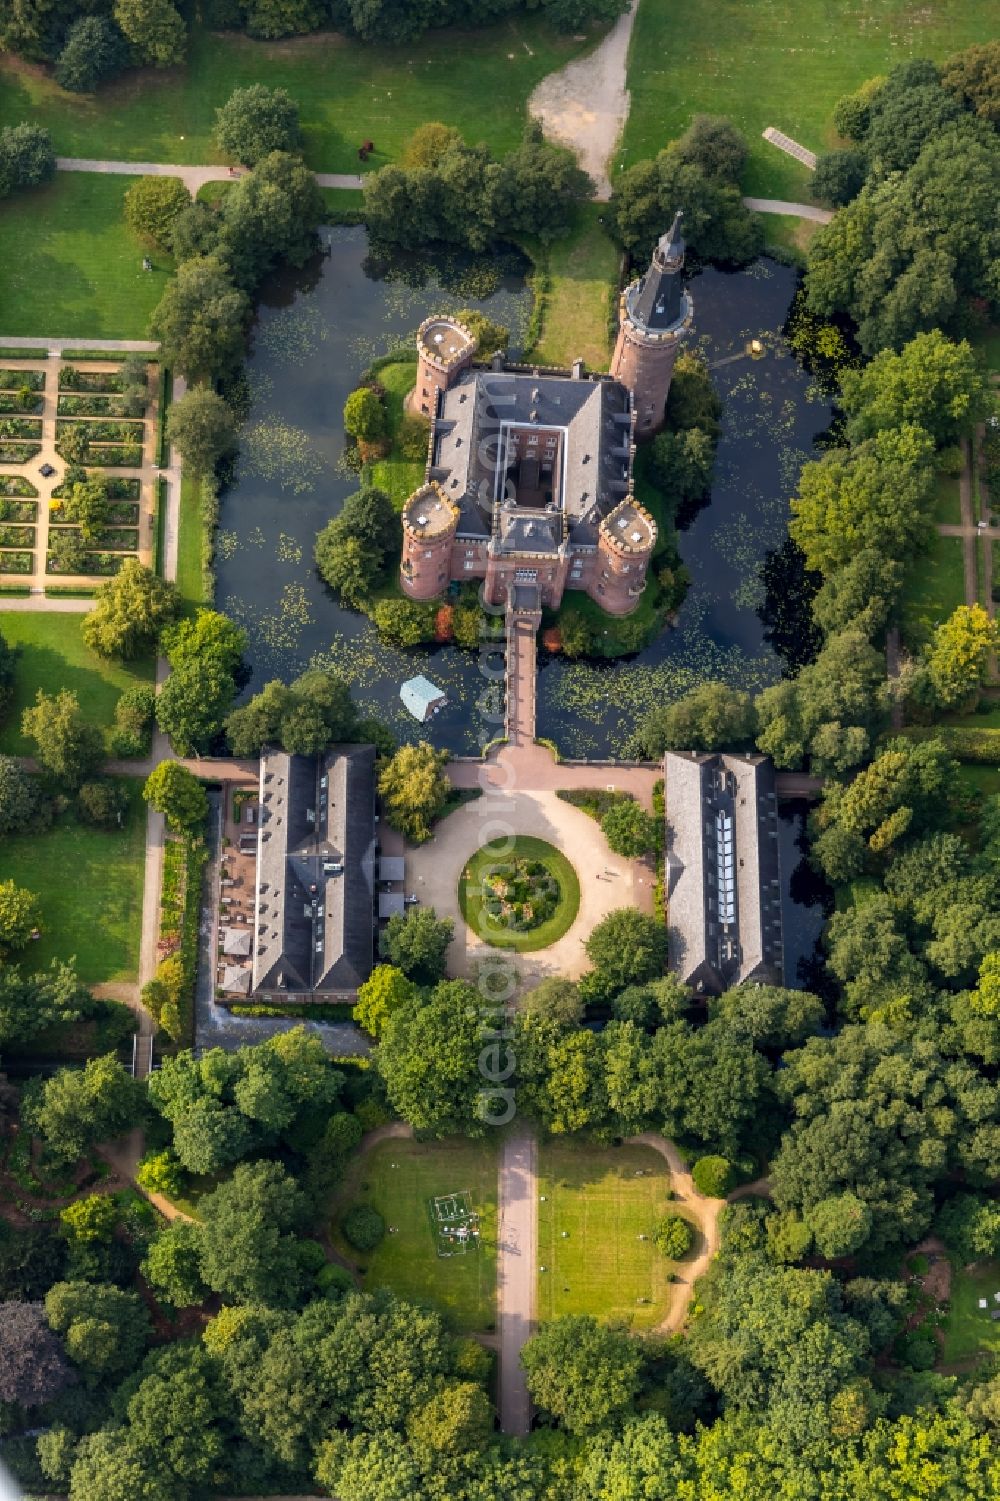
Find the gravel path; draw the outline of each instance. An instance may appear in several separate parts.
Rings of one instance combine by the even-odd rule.
[[[542,123],[546,136],[575,150],[581,165],[595,183],[597,200],[605,201],[610,198],[609,160],[616,147],[628,116],[630,97],[626,84],[627,54],[639,0],[634,0],[602,42],[588,55],[543,78],[528,100],[529,112]]]
[[[780,200],[744,197],[742,201],[751,210],[760,213],[800,217],[821,224],[827,224],[834,218],[833,212],[814,205]]]
[[[57,170],[71,172],[88,172],[110,175],[137,175],[175,177],[181,180],[193,197],[207,183],[244,175],[245,169],[220,164],[200,165],[186,165],[56,157]],[[364,178],[355,174],[332,174],[316,173],[316,181],[320,187],[347,189],[361,188]]]
[[[522,1348],[534,1330],[537,1271],[537,1139],[531,1126],[521,1121],[513,1126],[502,1144],[498,1177],[498,1214],[497,1297],[500,1344],[499,1415],[503,1433],[523,1437],[531,1431],[531,1405],[520,1357]]]

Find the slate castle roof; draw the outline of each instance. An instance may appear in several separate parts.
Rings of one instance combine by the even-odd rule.
[[[670,328],[682,319],[683,290],[679,271],[683,263],[686,249],[681,230],[682,213],[678,211],[670,230],[660,238],[654,251],[650,268],[628,293],[627,304],[629,314],[638,325],[653,332],[658,332]]]
[[[441,394],[428,475],[460,509],[459,536],[484,538],[494,534],[494,504],[500,503],[496,536],[502,551],[555,553],[567,538],[573,544],[596,545],[598,522],[629,493],[631,470],[631,398],[625,387],[607,376],[561,375],[530,370],[469,367]],[[505,500],[506,453],[505,434],[512,428],[559,432],[559,492],[548,506],[528,507]]]
[[[374,955],[375,819],[375,749],[371,746],[334,747],[322,756],[291,755],[282,751],[265,751],[260,762],[260,813],[253,963],[253,989],[328,994],[353,993],[372,971]]]
[[[666,836],[669,966],[683,982],[702,992],[719,993],[745,981],[783,984],[782,918],[777,805],[773,766],[767,758],[670,752],[665,756]]]

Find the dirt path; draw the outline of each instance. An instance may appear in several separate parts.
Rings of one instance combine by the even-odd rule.
[[[626,84],[626,63],[638,0],[632,0],[628,11],[622,15],[602,42],[588,55],[543,78],[530,97],[527,105],[532,116],[540,121],[547,136],[575,151],[582,166],[595,183],[597,200],[606,201],[612,195],[608,167],[628,116],[630,97]]]
[[[497,1306],[500,1342],[499,1405],[500,1427],[505,1434],[523,1437],[530,1432],[532,1409],[520,1357],[523,1346],[531,1336],[534,1327],[537,1274],[537,1137],[532,1127],[524,1122],[515,1125],[503,1141],[498,1176]]]
[[[747,208],[759,213],[800,217],[821,224],[828,224],[834,217],[833,212],[810,204],[780,200],[744,197],[742,201]]]
[[[244,175],[245,169],[218,164],[202,165],[188,165],[134,162],[115,160],[67,158],[58,157],[55,162],[59,171],[95,173],[104,175],[153,176],[175,177],[181,180],[193,197],[207,183]],[[358,189],[363,186],[364,177],[354,174],[316,173],[316,181],[320,187]]]
[[[671,1176],[671,1186],[677,1201],[689,1211],[701,1234],[696,1256],[691,1261],[682,1263],[675,1282],[681,1290],[674,1300],[666,1317],[653,1332],[657,1334],[674,1333],[683,1325],[697,1280],[707,1269],[719,1246],[718,1217],[726,1202],[722,1199],[707,1198],[697,1189],[673,1142],[650,1130],[628,1140],[632,1144],[646,1146],[657,1152],[666,1160]]]

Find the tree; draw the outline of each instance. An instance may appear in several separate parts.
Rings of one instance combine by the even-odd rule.
[[[581,1435],[604,1427],[626,1413],[638,1391],[643,1363],[642,1347],[625,1332],[601,1324],[593,1317],[580,1315],[555,1318],[528,1340],[520,1354],[532,1400],[572,1434]]]
[[[380,934],[379,943],[380,955],[418,985],[433,985],[444,978],[447,950],[454,934],[454,924],[451,918],[438,919],[433,908],[420,908],[405,915],[397,914],[391,917]]]
[[[114,0],[114,18],[122,33],[133,45],[142,61],[161,68],[170,67],[183,62],[186,45],[186,29],[183,19],[170,0]]]
[[[96,1377],[112,1377],[127,1374],[137,1365],[151,1334],[149,1318],[139,1295],[113,1286],[81,1281],[55,1283],[45,1298],[46,1318],[50,1328],[63,1336],[67,1353],[74,1362]]]
[[[272,152],[294,152],[300,149],[302,141],[298,105],[283,88],[269,89],[261,83],[234,90],[225,104],[216,111],[215,140],[221,151],[252,168]]]
[[[161,1195],[169,1199],[177,1197],[183,1190],[183,1174],[175,1154],[168,1149],[162,1151],[146,1155],[139,1164],[136,1174],[136,1182],[145,1193]]]
[[[995,1256],[1000,1248],[1000,1208],[996,1201],[979,1194],[959,1192],[945,1202],[938,1213],[935,1225],[937,1232],[962,1263],[967,1263]]]
[[[164,815],[171,830],[178,833],[197,831],[203,827],[208,814],[208,800],[203,784],[185,767],[176,761],[162,761],[147,778],[143,790],[143,798],[157,811]]]
[[[664,971],[667,955],[667,934],[665,925],[654,917],[631,908],[622,908],[610,913],[595,926],[585,943],[586,952],[597,973],[602,986],[611,993],[633,984],[657,978]]]
[[[128,1399],[127,1410],[133,1440],[155,1452],[159,1468],[166,1471],[177,1495],[189,1494],[189,1487],[204,1488],[209,1485],[222,1455],[224,1440],[220,1421],[225,1411],[222,1384],[215,1362],[197,1342],[178,1342],[151,1352],[143,1365],[140,1382]]]
[[[149,568],[132,558],[125,560],[119,572],[98,588],[94,608],[83,618],[82,630],[85,641],[99,655],[129,660],[149,649],[163,629],[177,617],[178,601],[174,585],[160,578]]]
[[[71,92],[94,93],[101,82],[119,73],[128,63],[128,49],[117,26],[106,16],[83,15],[73,23],[66,35],[66,40],[55,65],[55,78],[61,87]]]
[[[959,99],[964,108],[972,111],[995,126],[1000,124],[1000,44],[996,40],[971,46],[947,59],[941,68],[941,85]]]
[[[233,753],[238,756],[257,756],[266,744],[278,743],[291,753],[316,754],[332,742],[347,742],[360,737],[365,739],[347,683],[334,672],[315,668],[309,670],[289,686],[277,681],[269,682],[245,704],[232,711],[226,721],[226,731]]]
[[[698,166],[706,176],[723,178],[738,183],[748,158],[749,148],[746,139],[736,126],[724,117],[701,114],[696,114],[676,145],[681,158]]]
[[[714,435],[696,426],[677,432],[665,431],[655,437],[651,446],[648,460],[650,477],[663,498],[668,516],[673,520],[685,503],[703,501],[709,496],[715,459],[716,443]]]
[[[325,583],[340,596],[341,603],[347,608],[362,610],[368,605],[372,591],[382,572],[383,554],[356,536],[343,534],[337,530],[336,518],[317,535],[314,553],[318,570]]]
[[[167,417],[167,439],[171,445],[176,446],[186,466],[199,475],[210,475],[221,458],[235,448],[236,438],[235,416],[227,401],[206,385],[197,385],[188,390],[181,399],[170,406]]]
[[[155,1443],[147,1447],[122,1428],[107,1428],[88,1435],[81,1442],[70,1472],[70,1494],[74,1501],[178,1501],[175,1477],[164,1474]]]
[[[717,1156],[707,1156],[698,1159],[692,1170],[692,1178],[699,1192],[710,1198],[724,1198],[733,1186],[734,1176],[732,1166],[725,1158]]]
[[[405,169],[426,168],[435,169],[449,150],[463,142],[460,132],[456,129],[436,121],[427,121],[416,129],[406,140],[400,159],[401,164]]]
[[[581,1022],[584,1014],[584,1006],[576,984],[556,976],[550,976],[525,994],[521,999],[520,1010],[525,1014],[537,1016],[553,1021],[560,1025],[572,1026]]]
[[[975,697],[985,681],[990,654],[997,649],[1000,633],[997,626],[980,604],[971,606],[959,605],[949,618],[936,628],[926,657],[928,677],[936,703],[941,709],[953,709]]]
[[[93,1144],[121,1134],[135,1124],[141,1109],[143,1091],[112,1054],[88,1060],[83,1069],[61,1069],[45,1080],[34,1097],[24,1102],[22,1112],[26,1123],[41,1137],[53,1158],[66,1163],[73,1163]]]
[[[65,689],[51,696],[39,688],[34,707],[24,710],[21,722],[22,733],[35,743],[37,759],[43,768],[71,789],[77,788],[99,764],[104,754],[103,737],[98,729],[84,720],[76,694]]]
[[[671,1213],[662,1217],[657,1223],[653,1232],[653,1242],[665,1257],[674,1260],[681,1260],[690,1250],[694,1240],[694,1232],[689,1222],[677,1213]]]
[[[400,598],[385,598],[376,604],[373,614],[373,619],[381,637],[393,645],[405,648],[433,641],[435,636],[438,605],[433,601],[421,602]]]
[[[101,778],[83,783],[78,792],[78,807],[83,820],[98,827],[109,829],[122,827],[129,808],[129,794],[127,785],[122,781],[111,778]]]
[[[475,990],[464,981],[441,981],[423,1005],[389,1014],[384,1025],[375,1060],[393,1108],[419,1132],[439,1137],[459,1132],[471,1136],[483,1135],[484,1082],[479,1063],[484,1049],[481,1015],[482,1003]]]
[[[398,968],[389,964],[380,964],[375,967],[369,977],[358,989],[358,998],[353,1018],[368,1032],[376,1038],[380,1035],[389,1016],[396,1012],[418,1004],[418,993],[416,985]]]
[[[759,1047],[783,1050],[804,1041],[822,1028],[825,1017],[824,1004],[819,997],[808,992],[753,983],[740,986],[709,1000],[709,1016],[722,1018],[733,1033],[746,1035]]]
[[[385,1236],[385,1222],[381,1214],[371,1206],[363,1203],[359,1203],[352,1206],[341,1219],[341,1228],[345,1237],[351,1246],[363,1253],[371,1252]]]
[[[203,1219],[201,1263],[202,1277],[211,1289],[236,1302],[259,1302],[278,1307],[295,1306],[306,1284],[297,1236],[306,1221],[307,1203],[300,1189],[279,1163],[264,1161],[236,1166],[231,1177],[203,1199],[201,1207]]]
[[[467,1381],[450,1383],[412,1413],[408,1423],[408,1435],[415,1451],[432,1456],[432,1462],[440,1462],[440,1457],[471,1454],[483,1449],[492,1436],[494,1418],[490,1400],[481,1387]]]
[[[11,647],[0,632],[0,715],[5,710],[13,694],[14,689],[18,649]]]
[[[176,177],[153,175],[139,177],[126,192],[123,203],[125,221],[130,230],[140,238],[151,242],[163,250],[170,250],[172,230],[177,217],[191,204],[191,195],[181,179]]]
[[[374,444],[386,436],[387,428],[387,416],[383,401],[377,392],[369,386],[361,386],[350,393],[345,403],[343,417],[345,430],[350,436],[367,444]]]
[[[430,837],[431,826],[444,810],[451,786],[444,769],[449,759],[447,751],[438,751],[425,741],[417,745],[403,745],[379,772],[378,789],[387,821],[414,843],[422,843]]]
[[[545,243],[570,232],[578,204],[586,200],[594,190],[591,180],[581,168],[573,152],[544,138],[540,122],[529,120],[520,146],[503,158],[495,175],[495,211],[498,223],[507,234],[534,233]]]
[[[1,880],[0,885],[0,960],[6,958],[10,952],[23,949],[40,930],[42,926],[41,906],[35,894],[17,886],[13,880]]]
[[[684,212],[684,236],[689,248],[706,259],[744,263],[758,254],[762,239],[761,223],[743,205],[738,185],[729,177],[707,172],[681,142],[672,143],[652,160],[639,161],[618,177],[611,199],[611,216],[619,242],[642,257],[648,256],[659,237],[666,231],[678,209]],[[697,139],[692,152],[712,151],[706,135]],[[718,161],[725,162],[730,152],[722,148]]]
[[[655,847],[657,828],[654,818],[636,801],[628,799],[612,805],[601,820],[601,827],[609,847],[615,853],[629,859],[641,857]]]
[[[213,379],[232,373],[239,365],[243,354],[244,334],[250,310],[249,298],[234,285],[221,261],[211,256],[199,256],[182,262],[151,317],[151,335],[161,341],[161,359],[191,383]]]
[[[846,368],[842,375],[842,403],[848,414],[848,434],[853,444],[872,437],[888,428],[899,428],[909,424],[929,432],[939,448],[956,442],[992,414],[994,403],[989,382],[967,340],[955,343],[937,329],[914,336],[898,353],[886,348],[859,369]]]
[[[77,1020],[85,1013],[91,1001],[90,992],[82,985],[72,966],[53,960],[48,969],[23,975],[17,968],[8,965],[0,966],[0,1048],[13,1042],[26,1040],[52,1026]]]
[[[48,820],[46,807],[41,798],[36,781],[22,768],[15,758],[0,755],[0,835],[21,833],[32,827],[40,830]]]
[[[812,1206],[806,1216],[806,1222],[813,1235],[818,1253],[825,1257],[845,1256],[857,1250],[867,1240],[871,1230],[872,1215],[870,1207],[851,1193],[847,1192],[824,1199]]]
[[[857,196],[864,184],[868,168],[867,158],[863,152],[851,149],[829,151],[820,156],[810,182],[810,194],[816,200],[836,208],[847,204]]]
[[[302,267],[318,248],[317,228],[324,216],[324,200],[312,172],[307,169],[300,157],[276,150],[263,158],[250,172],[240,177],[221,203],[222,234],[221,242],[236,283],[250,291],[280,262]]]
[[[49,132],[43,128],[25,122],[15,126],[7,126],[0,130],[0,200],[21,188],[38,186],[52,179],[56,170],[56,160]]]
[[[0,1401],[31,1409],[50,1401],[74,1381],[73,1372],[66,1360],[61,1340],[46,1326],[43,1304],[14,1301],[0,1302]]]
[[[201,1274],[201,1255],[202,1235],[201,1226],[182,1220],[176,1220],[161,1231],[151,1242],[145,1258],[141,1265],[142,1274],[159,1298],[177,1309],[195,1306],[204,1301],[207,1289]]]

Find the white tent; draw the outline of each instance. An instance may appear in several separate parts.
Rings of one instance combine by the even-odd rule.
[[[400,690],[400,696],[404,706],[414,718],[423,723],[447,701],[445,692],[424,676],[419,675],[403,683]]]

